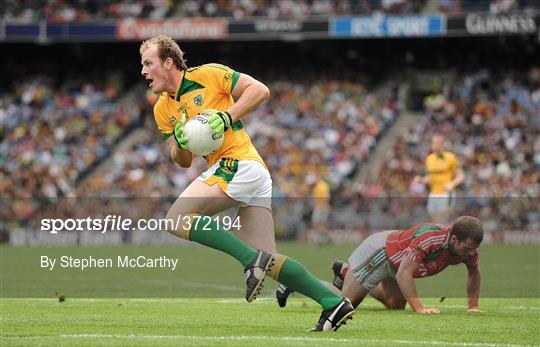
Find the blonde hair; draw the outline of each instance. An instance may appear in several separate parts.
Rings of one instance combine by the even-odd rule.
[[[143,41],[140,47],[140,54],[142,55],[143,51],[150,47],[151,45],[156,44],[158,45],[158,56],[163,63],[168,57],[172,59],[174,64],[178,69],[185,70],[187,69],[186,61],[184,58],[184,52],[180,48],[178,44],[171,37],[164,35],[159,35]]]

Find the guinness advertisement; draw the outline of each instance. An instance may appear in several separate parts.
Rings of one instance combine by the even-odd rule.
[[[292,19],[264,19],[236,21],[230,21],[228,30],[230,39],[251,39],[255,38],[260,39],[274,39],[278,38],[287,39],[287,37],[296,37],[300,39],[311,38],[328,38],[328,34],[329,26],[327,17],[317,20],[311,20],[303,21]]]
[[[448,36],[458,36],[481,35],[486,36],[509,35],[533,35],[537,33],[539,28],[540,18],[538,14],[536,16],[528,14],[486,14],[472,13],[465,16],[449,17],[447,21],[447,32]]]

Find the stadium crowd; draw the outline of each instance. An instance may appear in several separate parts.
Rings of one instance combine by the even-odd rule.
[[[263,18],[304,19],[315,16],[328,16],[396,14],[403,15],[417,14],[423,11],[438,11],[448,14],[458,14],[470,12],[489,12],[494,14],[535,11],[540,8],[540,0],[441,0],[437,8],[432,9],[426,8],[427,0],[282,0],[187,0],[179,2],[168,0],[109,0],[105,1],[87,0],[82,1],[64,0],[7,0],[0,3],[0,16],[3,20],[28,22],[43,20],[58,22],[89,21],[96,20],[130,18],[159,19],[171,17],[179,18],[194,17],[223,17],[236,19]]]
[[[141,0],[137,1],[129,0],[109,0],[105,1],[89,0],[78,1],[68,0],[5,0],[0,5],[0,17],[5,20],[10,20],[26,22],[45,20],[56,22],[88,21],[95,20],[126,18],[145,18],[158,19],[170,16],[174,7],[174,2],[170,0]]]
[[[441,0],[439,6],[439,11],[449,14],[458,14],[470,12],[488,12],[494,14],[499,14],[521,12],[538,11],[540,5],[540,1],[536,0]]]
[[[295,83],[288,81],[277,81],[270,86],[274,97],[255,112],[247,126],[255,145],[267,163],[274,178],[274,195],[278,197],[310,197],[311,187],[315,182],[315,173],[322,175],[336,187],[354,173],[360,164],[365,161],[382,133],[398,114],[398,107],[396,91],[389,83],[374,91],[369,91],[363,83],[328,80],[311,83]]]
[[[391,14],[409,14],[418,13],[426,0],[352,0],[302,0],[298,1],[288,0],[189,0],[178,2],[167,0],[111,0],[105,1],[87,0],[83,1],[61,0],[48,1],[44,0],[8,0],[0,3],[0,16],[5,20],[12,20],[28,22],[45,19],[50,21],[63,22],[96,20],[126,18],[136,18],[159,19],[170,17],[182,18],[187,17],[225,17],[237,19],[256,17],[304,19],[311,16],[346,15],[367,15],[384,13]]]
[[[486,70],[481,70],[461,78],[449,92],[448,97],[438,91],[425,99],[426,112],[416,124],[398,137],[383,161],[384,165],[377,177],[368,182],[356,182],[348,195],[369,198],[380,196],[394,196],[393,203],[386,208],[396,215],[419,215],[414,202],[422,202],[427,193],[424,186],[413,182],[414,176],[422,173],[424,169],[423,160],[429,152],[430,138],[437,132],[442,133],[447,139],[449,149],[457,155],[465,172],[466,179],[459,191],[461,212],[474,213],[489,221],[492,227],[514,229],[526,226],[537,231],[540,225],[538,218],[538,198],[540,190],[540,117],[540,69],[535,68],[528,71],[528,76],[505,74],[495,75]]]
[[[64,196],[73,196],[79,179],[97,163],[108,155],[123,133],[138,123],[140,119],[141,106],[125,98],[119,84],[113,79],[102,82],[80,79],[67,79],[59,86],[52,80],[42,75],[27,78],[15,84],[11,92],[2,94],[0,109],[0,116],[2,120],[0,164],[0,186],[2,197],[13,204],[2,212],[24,218],[38,209],[38,203],[33,199],[42,197],[53,198]]]
[[[528,76],[493,75],[483,70],[466,75],[446,93],[438,93],[426,98],[426,112],[414,126],[398,137],[386,156],[380,173],[367,181],[355,180],[356,171],[366,160],[384,131],[399,115],[396,87],[391,81],[369,89],[364,82],[326,79],[298,82],[282,79],[268,83],[273,97],[246,119],[245,126],[255,145],[269,167],[273,177],[275,198],[282,199],[309,198],[316,180],[322,177],[330,182],[335,193],[331,222],[337,226],[364,229],[381,227],[389,219],[400,225],[409,225],[411,216],[425,216],[425,188],[412,183],[414,176],[423,170],[423,160],[429,149],[429,139],[436,132],[442,132],[461,161],[467,178],[461,189],[464,202],[459,206],[482,217],[496,215],[505,196],[524,209],[508,208],[498,215],[509,229],[526,224],[534,228],[538,221],[517,219],[537,218],[532,214],[519,211],[533,211],[539,189],[540,133],[540,71],[533,69]],[[206,168],[204,160],[198,158],[190,169],[178,169],[172,162],[151,116],[152,99],[134,95],[138,102],[128,102],[125,92],[112,81],[101,83],[70,79],[59,88],[43,76],[22,81],[14,90],[14,94],[3,96],[0,110],[4,123],[2,136],[1,177],[3,195],[9,199],[70,196],[104,199],[154,197],[164,198],[137,205],[147,212],[164,213],[163,204],[172,199]],[[16,204],[3,212],[27,217],[34,212],[38,205]],[[306,222],[306,209],[300,205],[290,220]],[[81,181],[83,174],[107,157],[108,163]],[[132,130],[128,143],[111,151],[120,137]],[[145,124],[139,128],[141,113],[146,115]]]
[[[288,0],[269,0],[265,1],[245,0],[221,1],[203,0],[188,0],[181,5],[180,13],[189,17],[226,17],[238,19],[253,17],[286,18],[304,19],[313,16],[344,15],[367,15],[384,13],[389,14],[407,14],[418,13],[425,1],[421,0],[384,0],[380,1],[368,0],[345,1],[341,0],[302,0],[298,1]]]

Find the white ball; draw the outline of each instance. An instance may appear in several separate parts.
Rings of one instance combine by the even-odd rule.
[[[213,131],[208,122],[209,116],[204,114],[200,114],[193,117],[184,125],[183,129],[185,137],[188,139],[188,143],[189,149],[193,154],[203,156],[207,155],[219,149],[223,141],[223,135],[217,136],[213,135]]]

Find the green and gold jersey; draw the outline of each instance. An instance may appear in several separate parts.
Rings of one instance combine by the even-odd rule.
[[[207,109],[216,109],[222,111],[227,110],[235,103],[231,94],[241,74],[226,66],[218,64],[206,64],[201,66],[190,68],[184,71],[174,95],[163,92],[154,106],[154,117],[160,131],[166,139],[171,136],[178,121],[186,122],[192,117]],[[222,145],[217,151],[206,156],[209,166],[211,166],[222,158],[228,158],[240,160],[255,160],[265,165],[259,154],[252,144],[243,126],[242,121],[238,119],[224,134],[224,139]]]
[[[429,184],[431,193],[436,194],[440,194],[444,193],[444,188],[446,184],[450,182],[455,178],[456,174],[460,167],[459,161],[453,152],[445,151],[439,155],[435,153],[428,155],[425,161],[425,165],[429,178]]]

